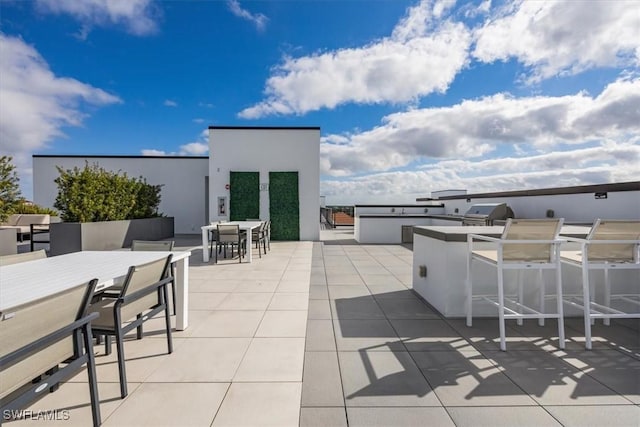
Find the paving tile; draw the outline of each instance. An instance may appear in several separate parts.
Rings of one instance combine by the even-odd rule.
[[[229,383],[191,383],[187,384],[171,383],[145,383],[129,396],[116,413],[107,419],[103,426],[124,426],[128,425],[145,426],[197,426],[210,425],[229,387]],[[158,404],[164,402],[168,404]]]
[[[234,376],[251,342],[251,338],[189,338],[169,356],[163,362],[145,381],[150,382],[230,382]],[[204,353],[208,357],[201,357]]]
[[[520,407],[516,408],[510,407],[452,407],[447,409],[456,426],[461,427],[525,427],[562,426],[558,422],[541,407]]]
[[[242,293],[246,292],[251,293],[260,293],[265,292],[270,293],[275,292],[280,280],[260,280],[258,281],[243,281],[237,285],[233,292],[236,293]]]
[[[619,327],[613,328],[602,324],[601,321],[597,321],[595,325],[592,325],[592,334],[593,348],[617,348],[621,347],[636,350],[640,350],[640,334],[637,329],[626,327]],[[565,327],[577,331],[581,337],[580,342],[584,343],[584,323],[582,318],[568,318],[565,323]]]
[[[362,320],[351,320],[341,319],[334,322],[334,329],[338,351],[357,351],[361,350],[374,351],[404,350],[404,346],[387,320],[378,319]]]
[[[404,285],[395,286],[383,285],[367,285],[372,295],[377,299],[408,299],[417,301],[421,301],[420,299],[411,289],[407,289]]]
[[[377,351],[362,351],[358,352],[342,352],[338,353],[345,397],[346,407],[357,406],[363,407],[394,406],[441,406],[435,394],[407,352]]]
[[[331,310],[334,319],[384,319],[385,315],[374,298],[371,296],[362,296],[357,298],[350,298],[334,299],[330,300]]]
[[[212,425],[214,427],[241,426],[270,426],[297,427],[299,424],[301,383],[296,383],[233,383],[226,396]]]
[[[232,295],[228,293],[217,293],[207,292],[205,293],[198,293],[190,294],[189,303],[189,310],[213,310],[219,307],[222,301],[224,301],[227,296]]]
[[[85,426],[92,425],[92,415],[90,403],[90,396],[88,382],[62,383],[57,392],[48,393],[25,409],[36,413],[40,411],[55,411],[50,414],[57,415],[53,420],[45,420],[36,418],[32,419],[27,418],[8,422],[4,425],[17,426]],[[123,401],[120,397],[119,383],[98,383],[98,394],[100,402],[101,418],[103,422],[117,410]],[[128,389],[131,396],[141,384],[138,383],[128,383]],[[86,379],[86,368],[84,375]],[[3,413],[3,422],[5,420]]]
[[[268,310],[307,310],[309,305],[309,293],[297,293],[277,293],[274,295],[268,308]]]
[[[336,344],[332,320],[320,320],[310,319],[307,321],[306,344],[306,351],[336,351]]]
[[[231,293],[217,306],[217,310],[266,310],[272,298],[272,294],[268,293]]]
[[[499,350],[499,342],[500,344],[498,319],[473,318],[473,326],[467,327],[465,319],[446,319],[446,322],[477,349],[481,351],[494,351]],[[506,327],[506,342],[508,351],[517,350],[545,350],[543,346],[538,346],[531,338],[521,335],[517,329]]]
[[[478,352],[473,350],[455,351],[410,352],[411,356],[424,375],[443,405],[448,407],[455,406],[517,406],[536,405],[536,402],[517,386],[495,366]]]
[[[331,407],[327,408],[303,407],[300,413],[300,427],[347,427],[346,413],[344,407]]]
[[[329,300],[319,299],[310,299],[308,302],[308,319],[331,319],[332,317],[330,305]]]
[[[309,293],[310,287],[309,281],[303,281],[287,280],[289,281],[282,280],[279,284],[275,292],[285,293],[298,292],[305,293]]]
[[[581,370],[594,379],[610,388],[616,392],[624,396],[635,404],[640,404],[640,360],[617,351],[613,350],[594,350],[588,351],[583,350],[579,351],[569,351],[561,357],[563,361],[568,363],[576,368]],[[635,381],[629,380],[635,377]]]
[[[435,426],[455,426],[445,409],[440,407],[404,407],[400,408],[386,407],[364,408],[349,407],[347,410],[349,425],[351,427],[387,427],[391,426],[400,427]]]
[[[302,381],[302,376],[304,356],[304,338],[254,338],[251,343],[233,379],[234,382],[261,382],[284,381]]]
[[[310,277],[310,271],[298,271],[286,270],[283,274],[280,280],[285,281],[298,281],[307,282],[308,284]]]
[[[270,310],[265,313],[256,333],[255,337],[299,337],[304,338],[306,332],[307,312],[303,310],[299,311],[274,311]]]
[[[328,292],[328,287],[325,285],[311,285],[309,288],[309,298],[312,299],[322,299],[326,300],[329,299]]]
[[[640,423],[640,407],[633,405],[618,406],[614,405],[593,405],[591,406],[545,406],[544,408],[565,427],[597,427],[608,426],[631,427],[637,427]]]
[[[220,293],[233,292],[238,285],[242,281],[227,279],[214,280],[210,278],[206,279],[194,279],[190,276],[189,283],[189,292],[194,293],[211,292]]]
[[[388,319],[438,319],[441,317],[437,313],[418,300],[402,299],[379,299],[378,302]]]
[[[586,374],[571,366],[553,354],[542,351],[511,351],[505,352],[484,352],[484,355],[502,368],[504,373],[508,377],[541,405],[581,405],[604,404],[624,404],[629,402],[624,398]]]
[[[169,357],[166,339],[153,339],[145,338],[141,340],[131,339],[125,340],[124,345],[124,349],[126,373],[128,383],[138,383],[142,382],[161,365]],[[104,346],[97,346],[94,348],[100,352],[96,357],[96,376],[100,382],[114,382],[119,383],[119,374],[115,341],[112,336],[112,353],[109,355],[104,354]],[[87,376],[86,371],[81,371],[69,380],[75,382],[87,382]],[[173,339],[174,352],[184,343],[186,339]]]
[[[360,276],[360,275],[354,272],[354,274],[332,274],[328,272],[327,275],[327,284],[331,286],[348,285],[364,285],[364,282]]]
[[[329,285],[328,287],[330,299],[341,299],[356,298],[366,296],[370,296],[370,293],[368,289],[365,285],[355,285],[333,286]]]
[[[402,340],[408,351],[448,351],[466,349],[473,349],[467,340],[463,338],[443,320],[439,319],[391,319],[390,321],[394,329]]]
[[[342,391],[342,386],[337,355],[335,352],[306,352],[305,356],[302,395],[302,407],[309,407],[343,406],[345,403]]]
[[[230,311],[217,310],[210,313],[207,317],[196,323],[188,329],[193,329],[191,337],[253,337],[264,315],[264,311],[247,311],[249,310],[238,311],[232,310]]]
[[[369,274],[361,272],[361,276],[364,281],[366,285],[377,285],[396,286],[405,287],[396,277],[391,274],[385,269],[383,269],[384,273],[378,274]]]

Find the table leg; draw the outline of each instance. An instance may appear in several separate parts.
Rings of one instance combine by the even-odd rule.
[[[205,229],[202,229],[202,254],[203,262],[208,262],[209,260],[208,240],[208,236],[209,230]]]
[[[188,275],[189,267],[189,257],[186,257],[176,262],[176,274],[174,286],[176,286],[176,330],[180,331],[187,329],[188,325],[189,288],[189,279]]]
[[[246,243],[247,247],[247,251],[246,256],[247,262],[251,263],[252,261],[252,229],[248,229],[247,232]]]

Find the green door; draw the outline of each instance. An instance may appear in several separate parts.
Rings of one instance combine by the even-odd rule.
[[[269,172],[269,188],[271,231],[271,238],[274,240],[299,240],[299,199],[298,172]]]
[[[259,172],[238,172],[230,171],[230,198],[229,202],[230,216],[230,221],[243,221],[247,219],[255,219],[260,218],[260,199]]]

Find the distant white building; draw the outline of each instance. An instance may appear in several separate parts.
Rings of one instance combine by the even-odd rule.
[[[180,234],[197,234],[203,225],[217,219],[248,219],[237,215],[248,205],[256,205],[256,193],[258,209],[251,218],[271,219],[277,237],[279,221],[289,230],[293,221],[297,223],[297,233],[286,234],[302,240],[319,240],[319,165],[320,127],[223,127],[213,126],[209,128],[210,157],[157,156],[33,155],[33,170],[34,202],[44,207],[53,207],[58,191],[54,180],[59,176],[57,166],[67,169],[95,164],[108,170],[123,172],[132,177],[143,177],[152,185],[162,185],[160,212],[175,219],[175,233]],[[246,179],[257,184],[257,188],[240,188]],[[270,179],[276,180],[278,191],[271,192]],[[231,187],[232,178],[236,179],[237,185]],[[231,209],[236,202],[236,215]]]

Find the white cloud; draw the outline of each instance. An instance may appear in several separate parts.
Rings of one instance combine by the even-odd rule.
[[[238,0],[228,0],[227,5],[230,11],[236,16],[249,21],[253,23],[259,31],[263,31],[265,29],[268,19],[264,14],[258,13],[254,14],[243,8],[240,4]]]
[[[442,161],[416,171],[387,172],[340,180],[322,180],[321,185],[321,194],[326,195],[328,204],[339,204],[368,203],[384,201],[386,203],[403,203],[414,202],[416,197],[427,197],[434,191],[456,188],[467,189],[470,193],[556,187],[614,182],[637,181],[640,177],[637,165],[640,161],[640,139],[628,143],[616,144],[607,143],[594,147],[561,152],[553,152],[531,157],[507,157],[476,161],[462,160]]]
[[[530,68],[530,75],[525,77],[531,82],[537,82],[553,76],[566,74],[572,75],[594,67],[622,67],[640,65],[640,3],[633,1],[606,1],[602,0],[572,1],[560,0],[538,1],[528,1],[514,0],[503,7],[493,19],[487,21],[475,34],[477,38],[473,56],[484,62],[503,61],[514,58]]]
[[[163,105],[169,107],[176,107],[178,106],[177,102],[174,101],[169,99],[165,99],[167,100],[164,100]]]
[[[383,171],[434,158],[472,158],[490,154],[501,146],[517,147],[522,151],[547,151],[561,144],[581,144],[591,141],[626,141],[631,136],[640,134],[640,78],[623,77],[608,85],[598,97],[592,97],[585,93],[560,97],[548,97],[544,96],[516,98],[503,94],[499,94],[474,100],[467,100],[449,107],[415,109],[386,116],[380,126],[358,133],[343,135],[329,135],[323,138],[321,171],[327,175],[344,176],[370,171]]]
[[[88,114],[83,111],[83,103],[98,106],[121,103],[121,99],[100,89],[72,78],[56,76],[50,69],[46,61],[33,46],[27,44],[20,38],[8,36],[0,33],[0,127],[0,152],[14,156],[14,162],[20,171],[21,180],[31,168],[31,153],[45,147],[53,138],[64,137],[63,128],[67,126],[81,126]]]
[[[410,102],[430,93],[446,91],[458,72],[466,65],[471,39],[470,31],[462,24],[443,19],[452,2],[434,2],[423,0],[416,6],[408,9],[406,16],[395,27],[391,36],[383,38],[363,47],[348,48],[296,58],[286,57],[281,64],[275,67],[266,83],[265,100],[240,112],[239,117],[254,118],[277,114],[301,114],[323,108],[332,108],[348,102],[371,104],[388,102],[395,103]]]
[[[171,155],[169,152],[169,154],[162,150],[150,149],[144,149],[140,151],[143,156],[162,156]]]
[[[209,150],[209,145],[201,142],[194,142],[186,144],[180,146],[180,155],[199,155],[199,156],[207,154]]]
[[[195,123],[201,124],[205,122],[205,119],[201,118],[194,118],[192,121]]]
[[[42,12],[60,14],[67,14],[72,16],[81,23],[82,27],[77,35],[84,40],[93,27],[124,26],[127,32],[136,35],[144,35],[155,34],[158,30],[157,21],[159,12],[156,4],[149,0],[37,0],[37,6]]]
[[[185,144],[179,146],[179,150],[168,152],[163,150],[153,149],[145,149],[141,150],[141,154],[147,156],[206,156],[209,150],[208,137],[209,133],[207,128],[200,132],[198,138],[199,140]]]

